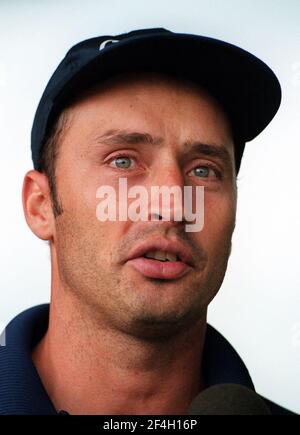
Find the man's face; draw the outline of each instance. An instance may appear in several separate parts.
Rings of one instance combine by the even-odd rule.
[[[136,336],[152,338],[169,336],[194,324],[205,314],[207,306],[218,290],[223,280],[230,252],[232,232],[234,228],[236,207],[236,193],[233,144],[227,119],[218,104],[204,92],[190,84],[154,75],[145,75],[116,81],[87,95],[71,107],[68,127],[62,138],[56,169],[58,196],[64,211],[56,220],[56,229],[53,238],[59,274],[65,288],[85,306],[89,308],[99,323]],[[126,177],[128,188],[136,185],[145,187],[148,191],[153,186],[192,186],[195,195],[196,186],[204,186],[204,228],[198,232],[185,232],[185,222],[168,221],[112,221],[100,222],[95,215],[99,200],[96,196],[97,189],[104,185],[112,186],[118,194],[119,177]],[[189,264],[178,277],[157,279],[146,274],[147,268],[139,267],[130,258],[137,247],[147,242],[176,244],[191,256]],[[223,151],[219,153],[205,151],[194,143],[206,144]],[[159,140],[152,144],[136,133],[146,133]],[[138,259],[142,264],[147,259]]]

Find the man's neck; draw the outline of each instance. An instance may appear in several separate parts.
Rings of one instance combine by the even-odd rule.
[[[206,329],[206,315],[189,329],[163,342],[138,339],[117,331],[92,323],[91,318],[75,304],[68,302],[62,308],[61,301],[59,307],[51,302],[48,332],[33,351],[32,357],[41,379],[56,410],[64,409],[71,414],[121,414],[125,415],[136,414],[186,414],[190,403],[203,387],[201,361]]]

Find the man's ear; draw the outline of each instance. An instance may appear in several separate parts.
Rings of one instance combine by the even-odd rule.
[[[25,175],[23,184],[22,195],[23,208],[27,224],[36,236],[43,240],[50,240],[53,236],[55,226],[53,221],[55,220],[52,209],[51,198],[48,180],[46,175],[35,170],[30,170]]]

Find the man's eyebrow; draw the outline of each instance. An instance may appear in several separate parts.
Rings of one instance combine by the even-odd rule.
[[[189,151],[193,151],[195,152],[206,156],[215,157],[223,161],[227,164],[232,164],[232,159],[230,153],[227,148],[223,145],[207,144],[196,141],[187,141],[184,143],[184,147],[188,149]]]
[[[124,130],[117,130],[113,129],[109,130],[102,135],[97,137],[96,141],[99,143],[112,144],[122,144],[129,145],[140,144],[145,143],[143,144],[157,145],[163,143],[163,138],[158,137],[154,137],[150,134],[145,132],[139,132]]]

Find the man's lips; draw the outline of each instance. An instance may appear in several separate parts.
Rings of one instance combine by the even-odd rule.
[[[187,273],[192,268],[185,263],[180,261],[172,262],[162,262],[157,260],[141,257],[140,257],[127,261],[127,264],[131,265],[138,271],[148,278],[167,279],[176,279],[181,277]]]
[[[126,261],[126,263],[132,266],[143,275],[150,278],[165,279],[176,279],[181,277],[193,269],[193,261],[192,256],[188,248],[186,247],[180,242],[176,240],[169,240],[164,238],[160,238],[151,241],[145,242],[134,248],[129,255]],[[178,261],[164,261],[166,262],[144,257],[145,253],[153,251],[161,251],[170,253],[178,257]]]

